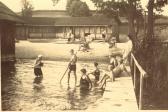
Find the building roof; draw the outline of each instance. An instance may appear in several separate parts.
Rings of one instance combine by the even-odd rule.
[[[91,16],[89,17],[61,17],[55,18],[37,17],[33,17],[28,19],[28,23],[31,25],[42,25],[57,26],[100,26],[105,25],[105,26],[109,25],[113,25],[117,23],[115,19],[108,18],[104,16]]]
[[[32,17],[49,17],[53,18],[60,17],[71,17],[66,10],[33,10],[32,13]],[[90,11],[92,14],[93,15],[97,14],[97,11],[95,10],[90,10]],[[21,12],[16,13],[19,15],[21,15]]]
[[[1,2],[0,3],[0,20],[6,20],[16,22],[23,23],[24,21],[18,16],[17,15],[16,13],[15,13],[5,5]]]
[[[54,17],[52,18],[59,17],[70,17],[67,12],[68,11],[62,10],[36,10],[32,12],[32,17]]]

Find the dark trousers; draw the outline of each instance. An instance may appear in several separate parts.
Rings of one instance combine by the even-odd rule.
[[[35,76],[43,76],[43,74],[41,68],[34,68],[34,72]]]

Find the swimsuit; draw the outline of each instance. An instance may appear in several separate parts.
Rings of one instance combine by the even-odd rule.
[[[85,89],[85,90],[89,89],[89,82],[86,78],[85,76],[84,80],[81,76],[80,83],[80,89]]]
[[[69,67],[70,71],[76,71],[76,64],[72,65],[70,63]]]
[[[95,70],[93,74],[94,74],[96,82],[97,81],[99,81],[100,73],[100,71],[99,70]]]

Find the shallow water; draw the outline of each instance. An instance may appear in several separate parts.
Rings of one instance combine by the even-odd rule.
[[[84,110],[88,108],[89,106],[94,105],[95,102],[102,97],[104,91],[97,89],[92,89],[94,90],[88,92],[86,91],[80,91],[79,87],[74,87],[74,80],[73,73],[71,79],[70,86],[67,86],[67,77],[65,76],[62,82],[62,84],[59,83],[61,77],[66,69],[68,62],[58,61],[44,61],[44,67],[42,68],[44,76],[43,78],[35,78],[33,71],[33,66],[34,60],[31,60],[25,59],[23,60],[18,60],[14,63],[2,63],[2,73],[1,77],[2,81],[2,109],[5,110],[12,111],[23,110],[27,111],[28,110]],[[80,75],[80,69],[84,67],[85,68],[89,71],[93,71],[93,63],[79,62],[77,65],[77,73],[78,81],[79,83]],[[107,64],[101,64],[100,67],[105,69],[107,68]],[[95,78],[91,77],[93,81],[93,79]]]

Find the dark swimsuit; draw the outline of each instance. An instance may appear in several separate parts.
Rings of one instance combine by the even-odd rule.
[[[85,77],[84,80],[81,76],[80,83],[80,89],[83,89],[81,90],[85,89],[85,90],[89,89],[89,82]]]
[[[99,70],[95,70],[93,74],[95,76],[95,80],[98,81],[99,81],[100,73],[100,71]]]

